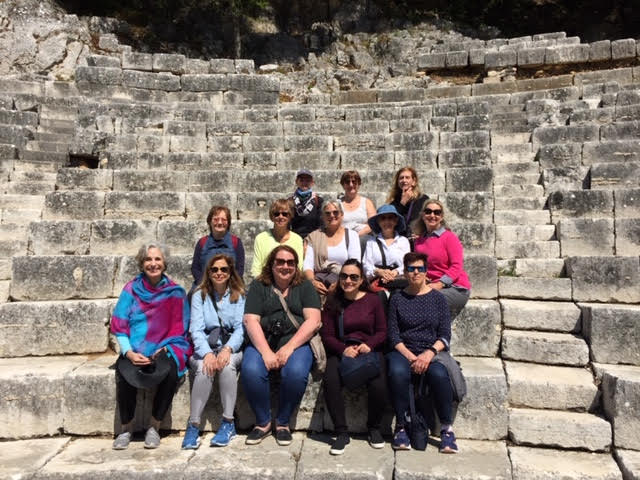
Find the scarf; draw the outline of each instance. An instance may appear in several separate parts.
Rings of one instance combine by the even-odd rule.
[[[179,378],[188,370],[186,364],[188,356],[192,354],[192,347],[188,339],[189,317],[189,309],[185,290],[165,275],[155,287],[148,282],[144,274],[140,273],[124,287],[113,312],[111,323],[111,331],[122,345],[129,347],[134,351],[149,357],[158,350],[165,347],[177,365]]]
[[[315,195],[311,189],[303,191],[299,188],[297,188],[293,196],[294,207],[297,215],[300,216],[306,216],[310,214],[314,207],[314,201]]]

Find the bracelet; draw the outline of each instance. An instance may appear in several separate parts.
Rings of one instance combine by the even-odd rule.
[[[433,346],[431,346],[427,348],[427,350],[432,351],[434,354],[434,356],[438,354],[438,350]]]

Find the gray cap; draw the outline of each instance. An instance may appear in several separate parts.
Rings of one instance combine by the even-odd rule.
[[[298,171],[296,175],[296,179],[301,176],[304,175],[305,175],[309,176],[313,178],[313,175],[311,171],[303,168]]]

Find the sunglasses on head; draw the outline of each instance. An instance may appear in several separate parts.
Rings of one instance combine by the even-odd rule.
[[[348,279],[352,281],[352,282],[356,282],[361,278],[359,274],[355,274],[339,273],[339,278],[342,282]]]
[[[338,217],[340,216],[340,212],[338,210],[335,210],[331,211],[325,211],[324,214],[327,217]]]
[[[276,211],[278,212],[274,212],[273,215],[275,217],[281,216],[287,218],[289,217],[289,212],[285,211]]]
[[[294,259],[289,259],[275,258],[275,264],[276,266],[280,266],[295,267],[296,264]]]
[[[442,214],[442,210],[440,209],[435,209],[425,208],[423,211],[423,213],[427,215],[432,214],[437,216],[441,216]]]
[[[208,270],[212,273],[218,273],[218,271],[219,271],[226,274],[230,271],[229,267],[221,267],[213,266]]]
[[[407,272],[411,273],[416,272],[423,273],[426,271],[426,267],[424,266],[407,266],[406,268]]]

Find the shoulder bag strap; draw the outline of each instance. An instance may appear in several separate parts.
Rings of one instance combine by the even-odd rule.
[[[341,308],[338,320],[339,338],[340,340],[344,342],[344,310],[342,309]]]
[[[376,237],[376,243],[378,244],[382,258],[382,263],[383,267],[386,267],[387,266],[386,255],[385,255],[383,246],[379,238]]]
[[[291,312],[282,293],[278,291],[275,287],[272,286],[272,289],[279,299],[281,304],[289,319],[296,329],[300,329],[300,325]]]

